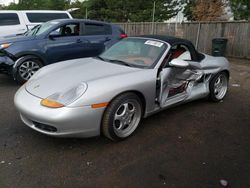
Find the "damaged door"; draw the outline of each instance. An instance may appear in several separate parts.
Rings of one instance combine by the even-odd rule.
[[[190,95],[195,84],[195,83],[199,81],[203,75],[203,72],[199,63],[198,62],[190,61],[186,61],[179,59],[173,59],[168,65],[166,68],[163,68],[159,76],[160,76],[161,85],[160,92],[159,101],[162,108],[178,103],[184,102],[189,96]]]

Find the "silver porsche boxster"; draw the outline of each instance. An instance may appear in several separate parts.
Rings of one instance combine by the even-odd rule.
[[[63,137],[87,137],[96,136],[102,134],[113,140],[121,140],[126,138],[132,134],[138,126],[141,119],[172,106],[198,99],[207,97],[211,100],[217,102],[223,99],[227,93],[229,76],[229,62],[223,57],[214,57],[200,53],[196,50],[190,41],[173,37],[149,35],[150,36],[130,37],[117,43],[97,57],[71,60],[62,62],[47,66],[41,69],[24,85],[17,91],[14,101],[23,122],[31,128],[41,133],[52,136]]]

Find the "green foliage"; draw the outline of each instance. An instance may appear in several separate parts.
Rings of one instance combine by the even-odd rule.
[[[152,16],[154,0],[136,0],[138,1],[130,0],[93,0],[83,1],[75,0],[77,1],[63,0],[19,0],[19,4],[11,4],[5,9],[24,10],[33,10],[31,9],[42,10],[46,9],[51,10],[65,10],[71,8],[80,8],[80,9],[72,13],[73,17],[80,18],[85,18],[86,12],[88,10],[88,18],[93,19],[114,22],[143,22],[152,21]],[[176,15],[180,9],[179,6],[179,0],[155,0],[156,4],[155,15],[155,21],[162,21],[167,20],[172,17]]]
[[[72,2],[74,3],[69,4],[64,8],[66,9],[75,8],[79,8],[79,10],[77,10],[71,13],[71,15],[75,18],[85,18],[86,14],[87,6],[88,8],[87,4],[88,6],[87,2],[81,2],[78,0],[76,1]]]
[[[231,0],[230,3],[232,11],[233,11],[235,20],[250,20],[250,0]]]
[[[136,2],[133,0],[126,0],[126,2],[123,0],[89,0],[90,18],[95,19],[116,22],[143,22],[152,21],[152,17],[153,7],[154,1],[137,0]],[[168,19],[176,15],[179,11],[178,4],[179,6],[178,0],[156,0],[155,21],[163,21]]]
[[[181,2],[185,4],[185,6],[183,12],[184,16],[188,19],[186,20],[192,21],[194,20],[193,11],[193,9],[195,5],[195,0],[184,0]]]
[[[19,0],[19,3],[17,4],[11,3],[9,6],[5,7],[4,8],[4,9],[11,10],[64,10],[64,9],[68,4],[69,6],[70,1],[66,0]]]
[[[73,17],[78,18],[85,18],[87,11],[89,19],[93,19],[106,21],[113,22],[148,22],[152,21],[152,16],[154,0],[136,0],[138,1],[130,0],[84,0],[40,0],[19,0],[18,4],[11,3],[9,6],[1,6],[0,4],[0,9],[15,10],[66,10],[70,8],[80,8],[79,10],[72,12]],[[156,4],[155,15],[155,21],[159,22],[167,20],[173,17],[178,14],[181,9],[181,5],[185,5],[183,12],[186,18],[191,21],[196,20],[194,14],[194,10],[197,9],[196,3],[197,5],[198,0],[155,0]],[[223,0],[228,1],[234,14],[235,20],[250,20],[250,0]],[[209,3],[207,0],[203,2]]]

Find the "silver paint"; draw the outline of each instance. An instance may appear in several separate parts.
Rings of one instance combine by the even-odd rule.
[[[209,83],[215,74],[222,71],[229,71],[229,63],[224,57],[213,57],[208,55],[200,62],[196,62],[188,61],[189,66],[186,68],[179,68],[175,66],[163,68],[158,75],[159,68],[170,48],[169,43],[167,49],[155,67],[151,69],[143,69],[114,64],[91,58],[78,59],[61,62],[47,66],[41,69],[22,87],[18,91],[15,96],[15,104],[20,113],[24,123],[33,129],[47,135],[69,137],[86,137],[95,136],[100,134],[101,121],[105,108],[101,108],[95,109],[91,108],[92,104],[111,102],[114,98],[122,93],[130,91],[138,93],[143,96],[143,100],[145,100],[145,112],[143,116],[146,117],[157,112],[178,104],[205,97],[209,94]],[[86,83],[88,87],[85,93],[77,100],[63,108],[53,109],[41,106],[40,101],[57,92],[62,92],[73,86],[76,86],[82,82]],[[35,127],[33,122],[38,122],[56,127],[58,131],[54,133],[44,131]],[[169,92],[172,88],[176,88],[182,85],[186,85],[185,91],[179,93],[174,96],[168,97]],[[157,97],[156,86],[157,80],[160,83],[159,94]]]

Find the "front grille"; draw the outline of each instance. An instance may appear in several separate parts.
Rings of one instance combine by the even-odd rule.
[[[54,127],[49,125],[43,124],[38,122],[34,122],[32,123],[36,126],[35,127],[44,131],[51,132],[57,132],[57,128]]]

